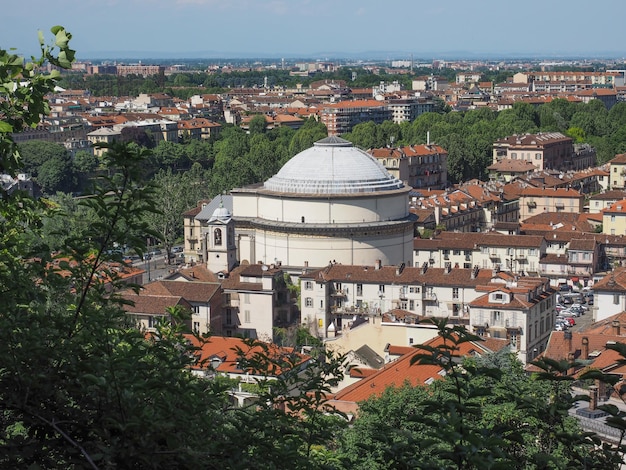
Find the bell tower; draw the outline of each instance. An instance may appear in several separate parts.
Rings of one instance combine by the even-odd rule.
[[[222,271],[230,272],[236,263],[235,230],[231,212],[223,206],[223,202],[221,202],[219,207],[214,211],[205,228],[205,245],[207,249],[207,269],[216,273]]]

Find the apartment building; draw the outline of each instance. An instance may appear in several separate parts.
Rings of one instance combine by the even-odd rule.
[[[626,311],[626,268],[621,267],[613,270],[593,285],[594,292],[595,314],[595,320],[599,321],[620,313]]]
[[[578,170],[593,166],[596,158],[588,152],[583,152],[579,154],[575,152],[572,139],[558,132],[544,133],[509,136],[503,139],[497,140],[493,145],[493,165],[505,159],[530,161],[538,170],[553,169],[563,171],[571,169]]]
[[[511,349],[524,364],[533,360],[546,349],[555,319],[556,291],[552,289],[548,278],[534,277],[516,277],[503,273],[499,276],[494,276],[488,284],[478,286],[477,291],[484,293],[468,304],[472,332],[480,336],[505,338],[509,341]]]
[[[626,235],[626,199],[623,199],[616,202],[602,212],[602,221],[603,219],[602,228],[603,228],[602,233],[610,235]]]
[[[611,189],[626,189],[626,153],[616,155],[616,156],[608,162],[609,166],[609,184]]]
[[[341,135],[352,131],[353,127],[361,123],[371,121],[377,124],[391,120],[393,116],[393,111],[386,102],[371,99],[367,100],[343,101],[336,103],[326,105],[321,109],[320,118],[322,123],[327,127],[329,135]]]
[[[520,220],[522,221],[529,217],[546,212],[569,213],[583,213],[585,201],[584,195],[574,189],[566,188],[552,188],[526,187],[521,190],[519,194],[519,200]]]
[[[368,152],[373,156],[394,176],[415,189],[427,188],[434,189],[444,189],[447,183],[447,151],[440,146],[424,144],[426,145],[416,145],[394,148],[384,148],[372,149]]]
[[[476,266],[483,269],[507,270],[517,274],[534,274],[538,272],[540,259],[546,252],[546,242],[543,236],[517,236],[514,240],[509,236],[497,233],[458,233],[445,231],[430,239],[415,238],[413,266],[421,266],[425,263],[434,268],[468,268]]]
[[[213,331],[217,334],[228,336],[238,336],[272,342],[274,338],[274,328],[291,326],[296,320],[294,306],[285,279],[285,272],[277,265],[252,264],[242,265],[232,270],[222,283],[223,298],[220,325]]]
[[[620,189],[616,189],[614,190],[607,190],[590,196],[588,200],[588,212],[591,214],[601,214],[604,210],[609,208],[618,201],[626,199],[626,190]]]
[[[331,263],[324,269],[304,272],[300,277],[301,287],[301,322],[320,338],[333,338],[353,326],[355,321],[360,321],[379,316],[393,309],[400,309],[416,316],[450,318],[459,323],[467,324],[469,320],[467,304],[477,297],[476,286],[482,283],[486,283],[492,274],[492,270],[481,270],[476,267],[471,269],[431,268],[426,262],[422,267],[382,266],[379,262],[373,266],[344,265]]]

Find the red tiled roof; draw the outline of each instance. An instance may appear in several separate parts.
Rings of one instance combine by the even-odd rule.
[[[244,358],[253,359],[258,354],[267,354],[271,360],[291,362],[295,366],[311,360],[310,356],[298,353],[291,348],[284,348],[271,344],[266,344],[266,349],[260,345],[248,345],[244,339],[233,337],[212,336],[208,338],[200,340],[195,335],[185,335],[185,337],[194,347],[198,348],[198,365],[194,368],[201,369],[205,369],[209,367],[208,363],[213,357],[220,358],[220,363],[216,370],[223,373],[240,374],[247,372],[255,373],[259,371],[244,371],[239,367],[240,357],[238,350],[241,350]],[[278,366],[275,376],[278,377],[284,372]]]

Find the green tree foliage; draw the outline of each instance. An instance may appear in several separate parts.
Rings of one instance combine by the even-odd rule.
[[[264,115],[260,114],[262,115],[257,115],[252,118],[249,124],[249,129],[250,135],[261,134],[265,133],[267,126],[267,122]]]
[[[24,172],[31,175],[41,188],[45,194],[53,194],[58,191],[71,192],[76,189],[75,167],[70,154],[63,145],[49,142],[32,140],[20,144],[18,149],[22,160],[22,168]]]
[[[530,376],[525,373],[521,364],[508,352],[497,353],[483,358],[460,358],[457,348],[465,342],[481,340],[460,327],[445,327],[445,320],[437,324],[444,343],[436,347],[417,346],[423,351],[414,357],[414,362],[441,368],[444,377],[428,386],[390,388],[380,395],[361,404],[359,416],[354,425],[337,438],[337,455],[344,468],[369,469],[447,468],[466,469],[502,468],[513,469],[544,468],[564,469],[575,468],[618,468],[621,458],[618,452],[623,446],[601,445],[596,437],[579,429],[576,419],[568,415],[568,411],[579,398],[571,393],[572,377],[566,374],[572,364],[543,360],[535,363],[543,372]],[[623,417],[613,408],[616,428],[624,424]],[[593,379],[597,374],[589,372],[587,377]]]

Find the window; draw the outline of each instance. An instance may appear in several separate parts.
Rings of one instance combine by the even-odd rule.
[[[512,159],[516,159],[517,157],[517,153],[513,152],[512,154],[511,152],[511,157]]]
[[[491,322],[495,325],[500,325],[502,321],[502,312],[498,311],[492,311],[492,317]]]
[[[416,286],[410,286],[409,288],[409,292],[412,293],[420,293],[420,287]]]
[[[542,158],[541,153],[536,153],[535,155],[535,159],[537,160],[541,160]]]
[[[516,330],[510,330],[509,334],[509,338],[510,344],[513,349],[517,349],[518,345],[518,335]]]
[[[200,328],[200,322],[193,322],[193,331],[197,333],[199,332]]]
[[[415,306],[415,304],[414,300],[409,300],[409,310],[414,310]]]
[[[453,299],[458,299],[459,297],[459,288],[453,288],[452,291],[452,295]]]
[[[198,305],[193,305],[193,313],[197,315],[198,314],[200,313],[200,306]]]
[[[324,301],[322,300],[320,300],[320,308],[323,309],[324,307]]]
[[[151,328],[155,328],[156,326],[157,321],[156,320],[154,317],[155,316],[149,316],[148,319],[148,327]]]
[[[304,286],[305,288],[305,290],[312,290],[313,288],[313,283],[310,281],[306,281]]]
[[[245,310],[244,313],[244,322],[246,323],[250,323],[250,312],[249,310]]]
[[[243,303],[246,304],[250,304],[250,294],[248,293],[244,293],[242,297],[243,297]]]
[[[409,343],[411,346],[414,342],[414,339],[413,338],[409,338]]]
[[[385,292],[385,285],[379,285],[379,294],[384,294]]]
[[[313,307],[313,299],[311,297],[307,297],[306,299],[305,297],[305,306],[311,308],[309,307]]]
[[[611,215],[611,222],[615,222],[616,218],[616,217],[615,215]]]
[[[613,299],[613,304],[618,305],[620,302],[620,295],[618,294],[614,294]]]
[[[222,231],[220,228],[216,228],[214,231],[214,245],[217,246],[221,246],[222,244]]]
[[[363,285],[361,284],[357,284],[356,287],[356,295],[358,296],[362,296],[363,294]]]
[[[455,249],[454,251],[453,249],[453,253],[456,257],[457,256],[461,254],[461,250]]]
[[[227,309],[226,312],[226,325],[232,325],[232,313],[231,309]]]

